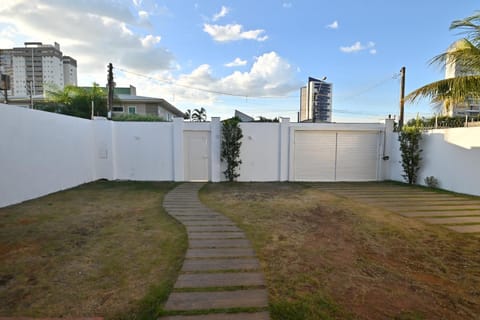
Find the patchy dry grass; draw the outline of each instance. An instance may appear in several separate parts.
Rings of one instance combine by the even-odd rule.
[[[273,319],[477,319],[480,312],[480,238],[450,232],[440,227],[433,226],[326,193],[314,188],[315,184],[269,183],[208,184],[201,190],[201,198],[207,205],[229,216],[245,230],[255,246],[265,272],[270,296],[270,309]]]
[[[110,182],[100,181],[16,205],[0,209],[0,316],[32,316],[53,317],[76,316],[103,316],[109,319],[153,319],[158,314],[172,287],[186,251],[186,234],[182,226],[166,215],[162,208],[162,196],[173,187],[174,183],[128,182]]]

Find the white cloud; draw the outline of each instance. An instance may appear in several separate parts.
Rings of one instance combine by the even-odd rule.
[[[15,34],[17,34],[17,30],[11,26],[7,26],[3,28],[0,24],[0,48],[11,48],[16,46],[15,41]]]
[[[204,24],[203,31],[209,34],[215,41],[222,42],[226,42],[246,39],[249,40],[264,41],[268,39],[268,35],[264,35],[265,30],[261,29],[245,31],[242,32],[243,26],[239,24],[215,25],[208,24]]]
[[[270,52],[257,57],[255,62],[249,71],[243,72],[236,71],[222,78],[215,78],[210,65],[202,65],[197,68],[191,73],[180,77],[178,83],[185,85],[190,85],[203,88],[207,88],[212,91],[228,93],[237,95],[253,97],[268,96],[280,96],[288,94],[293,90],[297,90],[300,85],[296,79],[296,69],[292,66],[275,52]]]
[[[79,80],[96,78],[101,83],[105,77],[105,66],[110,62],[117,66],[139,72],[151,72],[170,68],[174,62],[172,53],[160,46],[161,36],[147,33],[146,24],[155,11],[146,10],[132,7],[144,5],[141,1],[95,0],[72,1],[50,0],[13,0],[0,4],[0,21],[2,21],[2,29],[15,31],[13,39],[21,39],[25,41],[40,41],[47,44],[60,43],[62,52],[77,59]],[[23,43],[15,43],[16,47]]]
[[[230,9],[228,7],[222,6],[220,12],[214,15],[212,19],[214,21],[216,21],[223,17],[224,17],[229,13]]]
[[[159,36],[148,35],[143,38],[141,38],[141,42],[143,47],[148,48],[154,47],[156,44],[160,42],[161,38],[160,36]]]
[[[296,91],[304,84],[297,80],[297,68],[291,65],[275,52],[268,52],[256,58],[253,66],[244,72],[232,72],[223,77],[214,75],[216,71],[213,66],[206,64],[199,65],[190,72],[186,72],[176,77],[172,70],[149,73],[149,78],[128,74],[117,71],[115,80],[118,86],[127,86],[131,83],[137,87],[137,94],[141,95],[164,98],[181,110],[192,109],[203,105],[207,110],[208,115],[220,115],[224,117],[230,117],[231,104],[225,102],[226,97],[220,93],[227,93],[252,98],[266,96],[284,97]],[[268,111],[256,110],[259,114],[264,114]],[[199,88],[204,90],[197,90],[193,88]],[[272,108],[269,104],[267,108]]]
[[[138,12],[138,16],[139,16],[141,20],[145,20],[149,18],[149,16],[148,12],[144,11],[145,10],[141,10]]]
[[[282,5],[283,8],[291,8],[292,7],[292,3],[288,2],[284,2]]]
[[[376,54],[376,52],[375,43],[371,41],[366,44],[368,45],[363,45],[359,40],[352,45],[350,46],[344,46],[340,47],[340,50],[345,53],[353,53],[368,50],[370,54]]]
[[[338,29],[339,25],[338,21],[336,20],[334,21],[330,24],[326,26],[326,28],[331,29]]]
[[[233,67],[240,66],[244,66],[248,63],[247,62],[246,60],[243,60],[237,57],[231,62],[225,64],[226,67]]]

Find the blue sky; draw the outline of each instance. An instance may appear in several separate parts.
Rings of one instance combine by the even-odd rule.
[[[208,116],[231,117],[236,108],[253,116],[288,117],[295,122],[299,104],[299,88],[306,83],[308,77],[327,77],[334,85],[333,113],[334,121],[379,121],[388,115],[398,114],[399,86],[398,72],[403,65],[407,67],[406,92],[443,77],[443,71],[436,66],[428,66],[429,59],[442,52],[461,35],[447,29],[453,20],[466,17],[478,10],[478,2],[471,0],[442,1],[434,0],[409,0],[399,1],[377,0],[316,0],[265,0],[261,1],[173,0],[164,1],[132,0],[13,0],[0,3],[0,48],[22,46],[24,41],[59,42],[64,54],[77,58],[79,85],[89,85],[94,81],[103,85],[106,81],[106,64],[113,62],[117,86],[125,86],[131,84],[137,87],[137,94],[164,98],[182,110],[206,107]],[[406,106],[407,118],[415,117],[417,113],[427,116],[434,112],[427,100],[417,104]]]

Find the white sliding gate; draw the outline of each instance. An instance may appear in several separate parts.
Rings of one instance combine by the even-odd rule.
[[[379,161],[380,157],[379,153],[382,134],[377,131],[336,131],[296,130],[294,132],[293,168],[295,181],[371,181],[378,180]]]

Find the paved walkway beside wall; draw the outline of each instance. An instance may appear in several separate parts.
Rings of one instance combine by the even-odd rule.
[[[480,197],[466,196],[450,193],[440,193],[416,187],[411,187],[407,185],[400,185],[385,183],[326,183],[317,185],[320,189],[370,205],[384,208],[401,215],[417,219],[430,224],[440,225],[448,229],[461,233],[470,233],[480,235]]]
[[[166,302],[164,309],[173,315],[161,317],[164,320],[265,320],[270,319],[267,309],[268,305],[268,295],[259,263],[252,248],[243,231],[236,226],[230,219],[204,206],[198,198],[198,192],[203,184],[199,183],[184,183],[173,190],[165,196],[163,205],[169,214],[184,224],[187,230],[189,245],[181,273],[174,286],[174,290]]]

